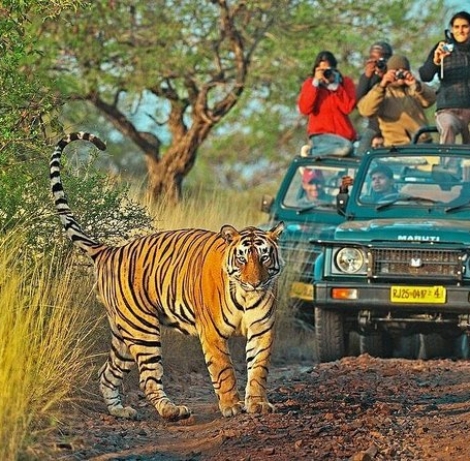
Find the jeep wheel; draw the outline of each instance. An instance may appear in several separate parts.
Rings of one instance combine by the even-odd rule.
[[[456,350],[457,358],[462,359],[469,359],[470,357],[470,343],[468,335],[464,333],[458,337],[456,341]]]
[[[454,339],[450,340],[437,333],[431,333],[429,334],[421,334],[420,339],[421,345],[419,353],[419,358],[424,360],[428,359],[445,358],[449,357],[453,352],[453,347]]]
[[[344,320],[342,315],[337,312],[315,308],[315,340],[317,360],[320,362],[324,362],[335,361],[345,356],[345,343]]]
[[[384,357],[383,337],[381,332],[374,332],[372,333],[364,334],[360,334],[360,353],[362,354],[366,353],[373,357]]]
[[[421,344],[420,335],[416,334],[410,334],[412,335],[400,336],[395,338],[395,348],[394,357],[398,358],[411,359],[416,359],[420,357],[420,350]]]

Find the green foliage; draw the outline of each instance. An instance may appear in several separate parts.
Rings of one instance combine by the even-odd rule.
[[[41,23],[44,19],[55,18],[59,16],[64,9],[71,8],[75,9],[83,6],[84,1],[64,0],[57,0],[53,2],[46,0],[26,0],[22,1],[4,0],[0,8],[0,53],[2,57],[0,61],[0,99],[2,103],[0,107],[0,150],[8,142],[34,138],[44,130],[43,117],[58,104],[58,95],[51,87],[54,83],[49,81],[48,68],[49,64],[41,65],[42,55],[36,47],[37,40],[40,33]]]
[[[62,177],[65,189],[70,197],[71,207],[85,231],[95,238],[117,243],[134,236],[147,233],[152,228],[152,219],[145,210],[130,198],[128,185],[117,177],[109,176],[99,172],[96,168],[97,154],[87,155],[89,146],[77,143],[67,147]],[[28,153],[31,158],[27,161],[10,162],[8,168],[0,170],[0,229],[4,234],[19,226],[23,228],[28,246],[38,251],[48,251],[62,247],[69,248],[71,244],[65,237],[54,207],[50,190],[48,164],[49,157],[43,153],[35,155]],[[50,146],[46,152],[53,152]]]
[[[57,106],[63,100],[55,81],[50,79],[51,61],[47,61],[37,45],[39,33],[46,20],[55,21],[65,9],[75,13],[79,7],[86,12],[84,1],[60,0],[52,2],[45,0],[31,1],[8,1],[2,3],[0,18],[0,49],[2,56],[0,63],[0,96],[2,103],[0,107],[0,232],[7,233],[21,225],[24,229],[26,242],[37,251],[49,250],[60,242],[63,234],[52,204],[49,181],[48,162],[52,148],[48,143],[47,132],[57,140],[56,132],[62,132],[57,116]],[[95,167],[96,157],[92,157],[81,171],[85,177],[74,177],[75,171],[64,172],[64,179],[70,178],[69,191],[72,197],[77,197],[77,211],[83,218],[83,226],[95,237],[116,240],[128,237],[133,231],[150,227],[151,220],[144,210],[129,199],[127,186],[116,178],[107,177],[97,172]]]
[[[237,177],[262,159],[268,159],[274,169],[282,168],[286,159],[294,155],[305,141],[305,121],[297,115],[296,101],[301,82],[310,72],[314,56],[323,49],[330,49],[338,57],[341,71],[357,79],[362,69],[363,57],[374,40],[388,40],[398,52],[409,55],[416,68],[445,26],[442,22],[444,4],[442,0],[436,2],[392,0],[374,1],[320,0],[314,3],[306,0],[231,2],[232,11],[244,11],[236,19],[235,24],[245,40],[245,47],[254,46],[246,89],[240,100],[203,147],[204,156],[214,165],[222,160],[224,176]],[[58,89],[68,95],[82,96],[94,88],[113,98],[126,117],[138,129],[151,132],[160,138],[164,147],[173,141],[168,130],[168,102],[177,95],[190,101],[192,96],[185,84],[188,77],[200,85],[214,78],[213,98],[227,89],[217,82],[227,81],[233,71],[229,64],[232,58],[226,42],[218,37],[220,14],[215,1],[161,0],[157,2],[112,2],[101,0],[73,12],[65,11],[59,19],[46,22],[37,49],[54,70],[54,78]],[[90,109],[83,115],[68,113],[73,123],[84,124],[90,119]],[[160,96],[150,102],[148,94],[158,88]],[[239,187],[243,187],[252,180],[241,177]],[[220,60],[214,59],[214,48],[220,51]],[[358,125],[361,118],[355,113],[353,117]],[[270,167],[266,174],[273,174]]]
[[[159,0],[155,2],[107,1],[83,2],[51,1],[4,2],[10,14],[0,20],[1,29],[9,31],[0,38],[0,46],[4,54],[0,63],[0,89],[2,100],[0,117],[0,159],[8,143],[25,139],[35,141],[46,132],[56,138],[59,128],[54,122],[59,110],[64,122],[75,127],[97,127],[104,139],[116,139],[122,146],[119,162],[111,162],[119,168],[138,168],[141,175],[144,162],[132,161],[142,153],[136,146],[129,148],[130,138],[124,133],[117,138],[110,123],[106,125],[90,105],[83,110],[62,110],[61,104],[69,97],[78,98],[98,87],[122,112],[127,121],[138,130],[151,132],[161,139],[163,155],[173,139],[168,129],[169,101],[177,94],[185,104],[193,97],[186,84],[189,77],[198,85],[213,79],[212,102],[219,95],[232,89],[219,83],[235,74],[230,67],[231,52],[217,34],[220,29],[220,15],[215,1]],[[244,188],[280,174],[285,164],[300,148],[305,141],[305,120],[297,114],[296,101],[301,82],[310,72],[314,57],[321,49],[330,49],[338,58],[341,71],[357,80],[369,45],[376,40],[388,40],[397,52],[409,55],[414,70],[418,67],[437,38],[441,38],[448,14],[443,1],[363,0],[319,0],[313,3],[307,0],[258,1],[230,2],[231,9],[244,12],[235,18],[238,31],[245,40],[245,47],[253,47],[247,84],[239,102],[199,149],[203,157],[198,159],[193,181],[199,177],[229,187]],[[356,112],[352,115],[359,131],[361,119]],[[220,49],[220,61],[214,58],[213,49]],[[160,96],[148,97],[158,87]],[[187,110],[184,121],[189,122],[191,112]]]

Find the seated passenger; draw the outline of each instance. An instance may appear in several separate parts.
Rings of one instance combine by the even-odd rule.
[[[309,206],[314,205],[321,201],[325,199],[324,186],[324,179],[323,174],[321,170],[309,169],[305,169],[302,174],[302,191],[300,199],[298,201],[298,206]]]
[[[370,195],[363,197],[364,201],[377,203],[378,202],[382,202],[392,200],[398,196],[398,192],[394,184],[393,173],[391,169],[384,165],[379,165],[370,171],[371,183],[371,191]]]

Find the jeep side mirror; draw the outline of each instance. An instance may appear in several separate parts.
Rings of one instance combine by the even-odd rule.
[[[271,211],[271,208],[274,202],[274,198],[272,196],[268,195],[264,195],[262,196],[261,207],[261,211],[267,213],[268,215]]]
[[[336,203],[338,214],[345,216],[346,212],[346,208],[349,198],[349,197],[348,193],[343,192],[339,192],[336,198]]]

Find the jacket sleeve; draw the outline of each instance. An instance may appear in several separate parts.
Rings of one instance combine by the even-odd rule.
[[[374,116],[378,114],[379,108],[385,96],[385,88],[380,87],[377,83],[369,92],[358,101],[357,105],[359,113],[364,117],[370,117]]]
[[[414,97],[424,109],[431,106],[436,102],[436,93],[434,89],[427,84],[421,83],[421,87],[419,91],[416,90],[416,87],[410,91],[410,95]]]
[[[356,106],[356,89],[355,85],[353,81],[350,77],[343,76],[343,82],[341,83],[336,91],[332,92],[333,97],[337,100],[337,106],[341,112],[347,115],[353,111]]]
[[[435,75],[439,71],[439,67],[434,62],[434,53],[438,45],[437,43],[430,52],[426,60],[423,65],[418,69],[420,78],[424,82],[428,82],[432,81]]]
[[[372,78],[373,77],[369,78],[363,73],[364,74],[361,74],[359,79],[356,91],[356,97],[357,101],[358,101],[369,92],[369,91],[373,85],[372,82]]]
[[[300,113],[304,115],[308,115],[313,112],[318,93],[318,87],[313,85],[313,78],[309,77],[303,82],[299,96],[298,101],[298,106]]]

